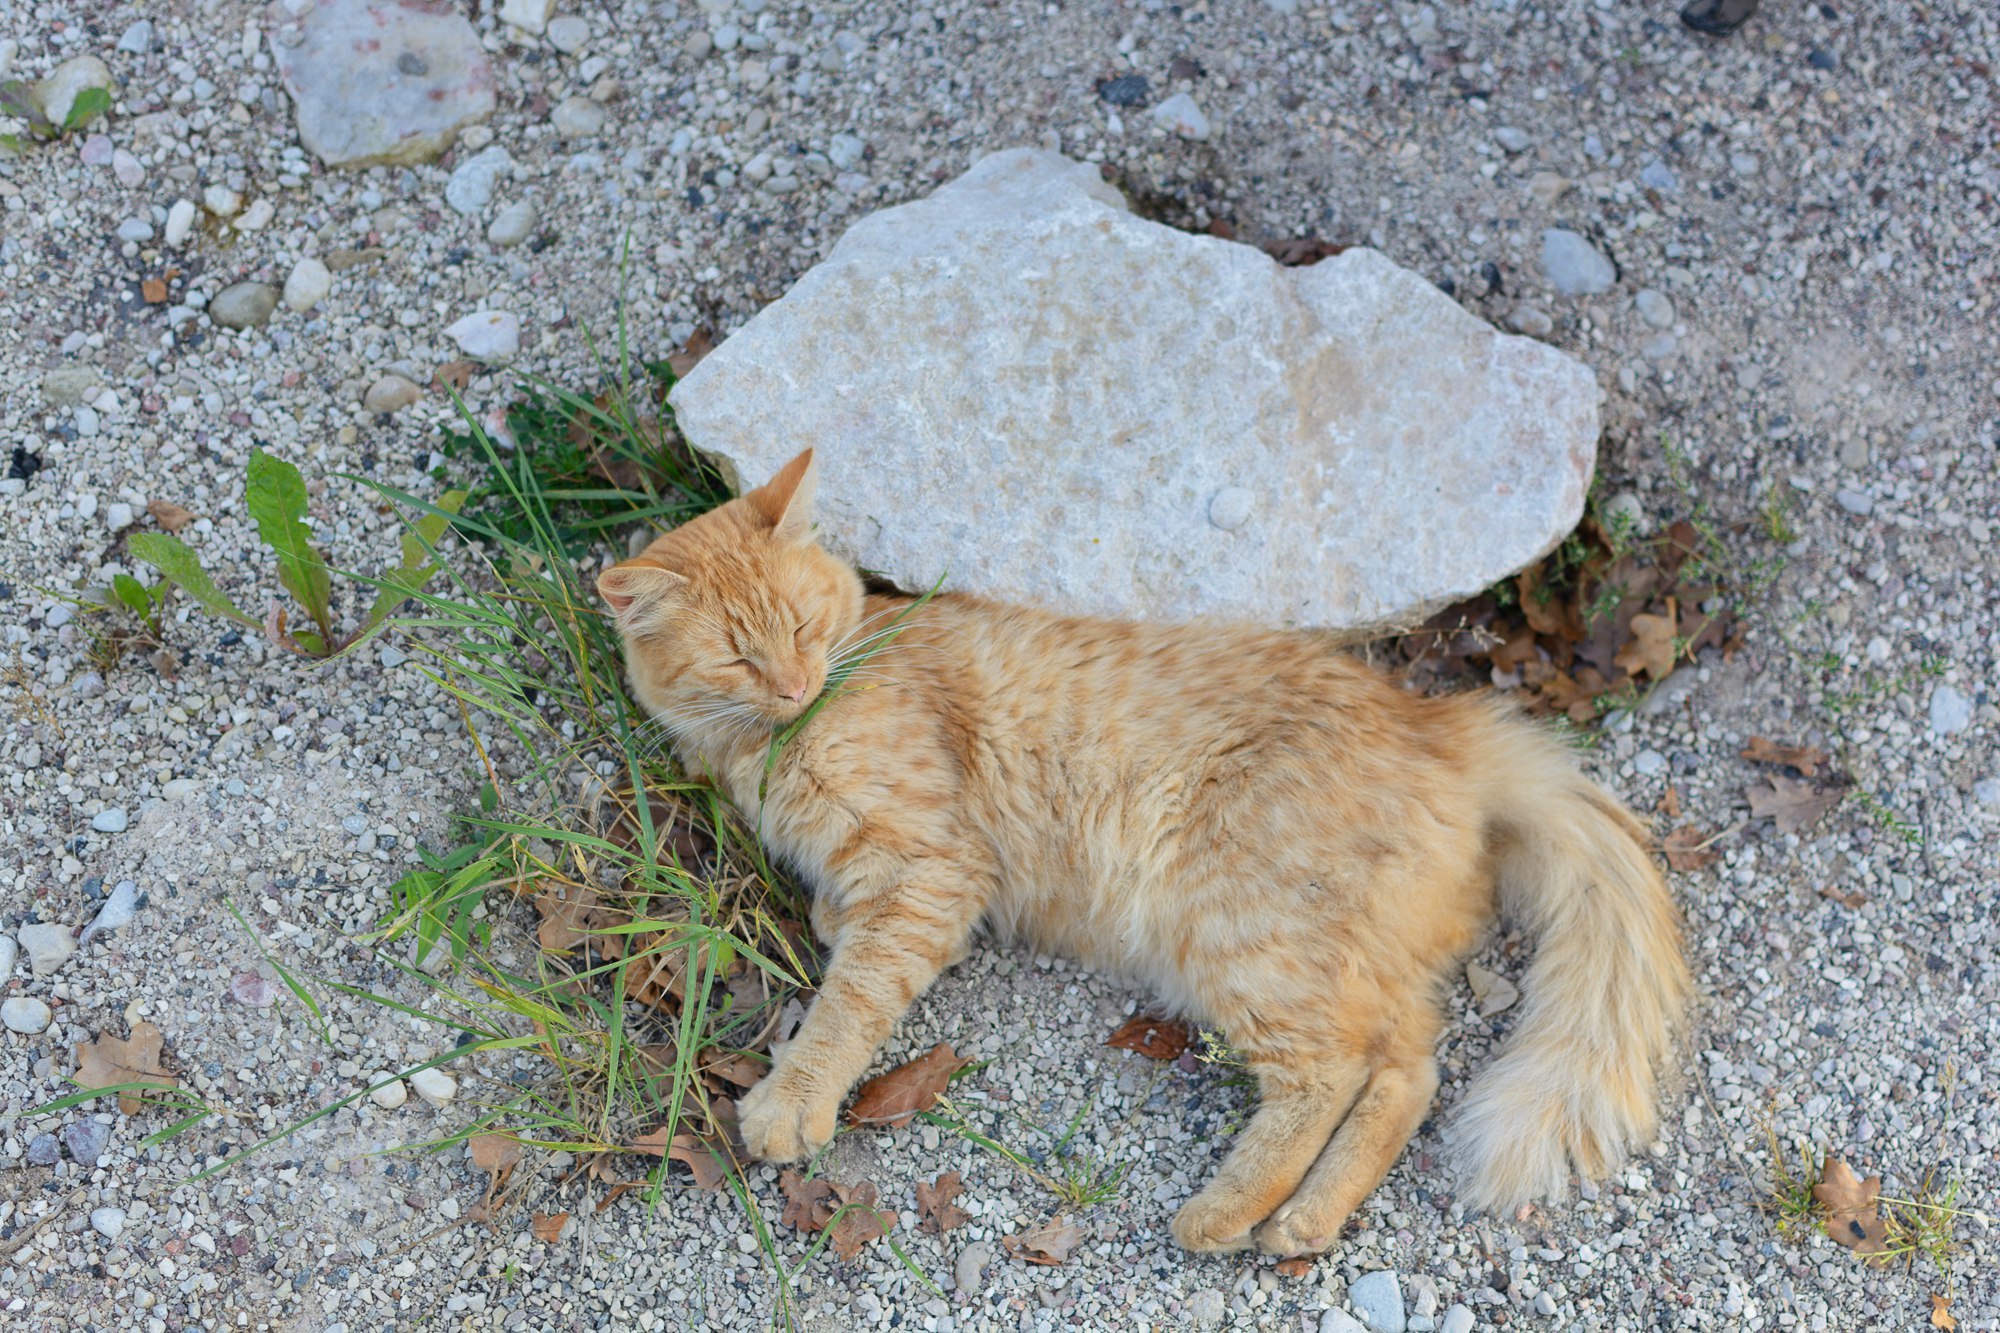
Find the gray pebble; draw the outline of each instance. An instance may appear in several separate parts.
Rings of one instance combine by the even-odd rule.
[[[1533,1305],[1535,1312],[1543,1317],[1553,1317],[1558,1311],[1553,1297],[1547,1292],[1543,1291],[1536,1296]]]
[[[4,986],[13,971],[19,955],[19,946],[11,936],[0,935],[0,986]]]
[[[1835,494],[1836,503],[1844,510],[1858,516],[1866,516],[1872,513],[1874,503],[1872,497],[1865,491],[1847,488],[1838,488]]]
[[[38,976],[52,975],[77,950],[76,939],[68,927],[51,923],[35,923],[21,926],[17,933],[20,948],[27,954],[34,974]]]
[[[446,185],[445,194],[447,203],[458,213],[468,216],[480,214],[491,201],[501,179],[511,174],[515,167],[514,160],[504,147],[493,145],[455,166]]]
[[[123,1209],[112,1206],[104,1206],[92,1210],[89,1216],[91,1228],[109,1240],[117,1240],[126,1226],[126,1214]]]
[[[365,410],[379,414],[392,413],[415,403],[421,399],[422,389],[404,376],[389,374],[380,377],[371,384],[364,394],[363,403]]]
[[[1237,531],[1248,521],[1255,507],[1255,494],[1248,489],[1238,486],[1228,486],[1217,491],[1210,501],[1208,512],[1209,523],[1222,531]]]
[[[589,21],[573,15],[562,15],[550,20],[547,26],[546,35],[551,45],[564,54],[574,55],[584,49],[592,36]]]
[[[1551,316],[1539,308],[1531,305],[1517,305],[1507,316],[1508,326],[1516,332],[1530,337],[1545,338],[1553,332],[1554,324]]]
[[[714,30],[712,40],[715,49],[725,52],[735,50],[741,40],[741,32],[734,24],[722,24]]]
[[[1932,732],[1940,736],[1953,735],[1968,728],[1972,723],[1973,705],[1969,698],[1951,685],[1940,683],[1931,694],[1928,708],[1929,724]]]
[[[503,208],[493,219],[487,230],[487,240],[499,248],[510,248],[529,240],[539,221],[536,207],[531,199],[523,198]]]
[[[1647,163],[1640,171],[1639,178],[1642,185],[1663,193],[1669,193],[1677,190],[1678,184],[1676,174],[1663,162],[1656,158]]]
[[[117,225],[116,234],[121,241],[127,241],[136,243],[150,241],[155,236],[155,229],[150,223],[138,218],[128,218]]]
[[[1616,270],[1611,261],[1578,232],[1552,227],[1543,233],[1542,263],[1551,285],[1559,294],[1570,296],[1594,295],[1610,290],[1616,280]]]
[[[1972,788],[1972,795],[1977,802],[1989,809],[2000,809],[2000,776],[1991,776],[1974,781]]]
[[[1191,1294],[1186,1304],[1188,1316],[1197,1328],[1213,1328],[1219,1325],[1227,1312],[1227,1300],[1223,1292],[1214,1288],[1203,1288]]]
[[[1393,1270],[1380,1270],[1363,1275],[1350,1284],[1347,1295],[1348,1301],[1364,1325],[1373,1333],[1404,1333],[1406,1323],[1405,1306],[1398,1276]]]
[[[1462,1304],[1453,1304],[1446,1312],[1441,1322],[1439,1333],[1471,1333],[1475,1326],[1475,1319],[1469,1308]]]
[[[140,19],[125,27],[118,41],[116,49],[122,52],[135,55],[143,55],[150,51],[154,40],[154,26],[150,20]]]
[[[1647,776],[1655,776],[1665,771],[1667,767],[1667,758],[1655,749],[1648,748],[1638,752],[1633,761],[1635,769],[1640,773]]]
[[[106,833],[119,833],[125,831],[129,823],[129,816],[124,809],[117,807],[109,807],[94,816],[91,825],[94,830]]]
[[[67,1149],[72,1159],[83,1166],[94,1166],[108,1149],[111,1137],[111,1127],[91,1118],[85,1118],[65,1126],[61,1132],[62,1145]]]
[[[13,996],[0,1003],[0,1023],[12,1032],[30,1036],[39,1034],[47,1029],[53,1018],[51,1007],[41,999],[28,996]]]
[[[25,1155],[27,1163],[32,1166],[44,1167],[53,1166],[60,1160],[61,1148],[57,1137],[51,1133],[42,1133],[34,1137],[28,1144]]]
[[[1493,131],[1493,138],[1498,145],[1510,154],[1518,154],[1526,151],[1532,146],[1533,140],[1527,132],[1519,128],[1511,126],[1503,126]]]
[[[984,1285],[983,1275],[985,1267],[994,1258],[994,1251],[990,1242],[978,1241],[966,1246],[957,1257],[953,1269],[954,1283],[957,1290],[969,1297],[977,1297]]]
[[[549,119],[553,127],[564,138],[586,138],[596,136],[605,126],[607,114],[603,106],[587,97],[572,96],[565,99],[554,108]]]
[[[1672,300],[1655,288],[1645,288],[1635,295],[1635,305],[1643,320],[1652,327],[1658,329],[1670,329],[1675,322],[1676,312]]]
[[[208,304],[208,315],[214,323],[227,329],[242,330],[261,326],[268,322],[278,303],[279,293],[275,288],[259,282],[238,282],[222,289]]]
[[[1320,1319],[1319,1333],[1367,1333],[1365,1326],[1344,1310],[1335,1308],[1324,1311]]]

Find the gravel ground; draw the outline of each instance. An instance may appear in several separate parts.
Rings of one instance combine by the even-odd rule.
[[[2000,523],[2000,13],[1986,0],[1921,5],[1777,4],[1726,43],[1682,32],[1665,2],[976,4],[919,9],[774,1],[571,5],[541,38],[474,16],[498,73],[498,112],[438,165],[326,173],[307,158],[246,3],[0,5],[0,60],[26,79],[93,52],[120,82],[108,122],[0,166],[1,645],[11,668],[0,754],[0,925],[82,924],[128,879],[142,895],[136,918],[41,976],[14,964],[4,994],[53,1009],[45,1031],[0,1033],[0,1308],[10,1329],[386,1328],[424,1317],[468,1328],[759,1328],[775,1287],[733,1200],[677,1190],[657,1214],[628,1197],[599,1215],[557,1162],[530,1159],[525,1205],[489,1229],[465,1218],[480,1181],[460,1154],[383,1153],[452,1128],[478,1099],[345,1109],[228,1173],[186,1184],[204,1163],[430,1053],[429,1035],[385,1007],[334,997],[323,1044],[223,904],[233,902],[279,960],[413,1002],[419,991],[345,939],[372,924],[417,843],[440,844],[480,775],[455,709],[390,646],[310,671],[200,616],[172,626],[173,679],[135,661],[100,674],[61,594],[106,582],[156,499],[202,516],[187,535],[227,589],[268,580],[239,506],[247,449],[260,442],[322,479],[345,470],[425,493],[444,399],[360,401],[389,374],[423,385],[460,350],[444,329],[480,308],[519,317],[518,368],[584,388],[623,283],[638,344],[657,351],[701,322],[736,328],[868,209],[917,196],[989,149],[1039,142],[1099,161],[1166,219],[1374,244],[1490,319],[1552,340],[1597,367],[1608,395],[1604,474],[1653,523],[1701,503],[1734,520],[1785,496],[1796,540],[1732,535],[1747,559],[1784,557],[1740,654],[1684,669],[1645,707],[1613,721],[1591,764],[1643,810],[1675,786],[1687,823],[1725,831],[1714,866],[1677,877],[1704,999],[1659,1140],[1621,1175],[1517,1219],[1463,1217],[1429,1123],[1338,1250],[1296,1279],[1255,1258],[1193,1259],[1171,1247],[1165,1222],[1214,1164],[1244,1098],[1210,1067],[1158,1066],[1098,1044],[1140,996],[1055,961],[978,951],[918,1006],[888,1056],[947,1040],[986,1061],[962,1099],[977,1124],[1025,1150],[1077,1123],[1077,1144],[1130,1174],[1081,1220],[1089,1242],[1057,1269],[1007,1259],[998,1239],[1048,1218],[1056,1200],[994,1156],[930,1129],[840,1140],[829,1174],[877,1181],[929,1291],[885,1248],[807,1263],[795,1286],[806,1329],[1340,1328],[1394,1277],[1413,1327],[1915,1329],[1948,1283],[1928,1268],[1868,1270],[1823,1238],[1784,1241],[1755,1206],[1767,1179],[1764,1118],[1912,1191],[1927,1169],[1962,1177],[1965,1205],[1991,1208],[2000,1179],[1994,890],[2000,875],[1995,525]],[[158,1117],[21,1114],[66,1089],[73,1043],[153,1020],[189,1086],[238,1117],[145,1149]],[[1803,835],[1747,819],[1749,735],[1824,745],[1857,793]],[[313,506],[335,564],[372,569],[394,551],[394,523],[351,484],[327,480]],[[327,263],[327,294],[241,332],[215,326],[206,305],[239,279],[282,287],[305,257]],[[2000,1328],[1992,1233],[1968,1217],[1949,1286],[1960,1328]],[[1443,1049],[1446,1110],[1509,1017],[1481,1018],[1468,991]],[[960,1170],[973,1222],[942,1239],[914,1234],[914,1183]],[[484,202],[470,180],[447,201],[454,168],[494,145],[512,158]],[[221,209],[181,239],[170,210],[215,188]],[[530,1207],[578,1214],[554,1245],[529,1236]],[[471,381],[477,411],[503,403],[511,374]],[[1519,941],[1502,937],[1480,961],[1518,976]],[[776,1185],[758,1171],[758,1204],[776,1221]]]

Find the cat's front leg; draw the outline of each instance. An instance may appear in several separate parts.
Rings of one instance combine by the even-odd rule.
[[[976,877],[960,869],[932,867],[926,875],[908,878],[845,909],[828,912],[833,951],[817,997],[795,1037],[779,1053],[769,1074],[745,1094],[739,1106],[740,1130],[748,1151],[767,1161],[787,1161],[809,1156],[832,1139],[841,1100],[863,1073],[897,1020],[948,964],[961,958],[985,902]]]

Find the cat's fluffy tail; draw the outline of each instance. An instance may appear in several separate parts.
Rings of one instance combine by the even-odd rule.
[[[1600,1177],[1622,1161],[1627,1147],[1650,1137],[1656,1125],[1656,1069],[1667,1057],[1691,989],[1675,909],[1638,819],[1582,774],[1555,740],[1522,719],[1499,718],[1476,745],[1472,774],[1487,790],[1487,813],[1502,910],[1536,937],[1536,954],[1523,982],[1524,1007],[1502,1056],[1477,1078],[1460,1106],[1451,1143],[1467,1203],[1500,1209],[1566,1191],[1571,1162],[1586,1177]]]

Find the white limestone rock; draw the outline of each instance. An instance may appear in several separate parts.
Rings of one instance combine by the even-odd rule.
[[[820,449],[819,529],[830,548],[908,588],[946,587],[1095,613],[1164,618],[1217,614],[1301,626],[1385,628],[1410,623],[1540,557],[1578,521],[1595,461],[1599,391],[1591,371],[1554,347],[1498,332],[1375,251],[1357,248],[1308,268],[1282,268],[1258,249],[1137,219],[1093,168],[1038,149],[991,155],[927,199],[865,217],[791,290],[700,363],[672,394],[680,428],[736,482],[759,484],[808,443]]]
[[[470,22],[453,8],[425,0],[319,0],[301,15],[280,0],[266,10],[278,71],[295,104],[302,143],[330,166],[413,165],[433,160],[451,146],[460,130],[489,116],[495,108],[495,73]]]

